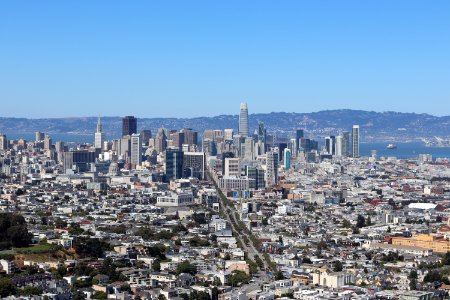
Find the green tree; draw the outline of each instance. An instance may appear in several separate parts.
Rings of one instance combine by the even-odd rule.
[[[306,226],[303,230],[303,235],[308,236],[309,234],[309,230],[310,230],[309,226]]]
[[[80,237],[75,241],[74,246],[75,252],[83,258],[89,257],[93,257],[98,258],[103,256],[104,252],[111,249],[111,247],[107,242],[94,238],[84,237]]]
[[[182,273],[187,273],[193,275],[197,274],[196,273],[196,269],[195,265],[192,264],[187,261],[185,261],[177,265],[176,271],[177,275],[178,275]]]
[[[43,293],[43,289],[39,287],[32,286],[28,286],[18,291],[18,294],[22,296],[40,295]]]
[[[139,228],[136,233],[137,236],[141,236],[144,240],[149,240],[153,239],[154,235],[154,233],[150,228],[146,227],[141,227],[143,228]]]
[[[358,215],[357,218],[357,222],[356,226],[357,228],[361,228],[365,226],[365,222],[366,222],[363,216],[362,215]]]
[[[165,260],[166,258],[165,253],[167,250],[165,245],[161,244],[156,244],[156,245],[149,247],[147,250],[150,256],[158,258],[161,260]]]
[[[250,259],[247,259],[246,261],[249,266],[250,273],[253,274],[257,273],[258,271],[258,266],[255,262]]]
[[[192,291],[189,297],[189,300],[210,300],[210,297],[208,293],[201,291],[194,291],[196,290]]]
[[[230,282],[233,287],[235,287],[242,283],[248,283],[250,279],[250,278],[245,272],[241,271],[233,271],[233,272],[230,278]]]
[[[219,294],[218,288],[215,285],[211,290],[211,300],[218,300]]]
[[[417,281],[418,275],[416,270],[412,270],[409,275],[408,278],[410,280],[409,285],[410,290],[416,290],[417,286]]]
[[[442,260],[442,265],[450,265],[450,252],[447,252],[444,256]]]
[[[341,261],[337,260],[333,263],[333,271],[335,272],[339,272],[343,270],[343,265]]]
[[[427,273],[424,278],[424,282],[431,282],[440,281],[442,280],[442,276],[439,271],[435,270],[432,270]]]
[[[82,300],[86,299],[86,297],[84,293],[80,291],[76,291],[74,294],[73,300]]]
[[[312,262],[310,258],[308,257],[303,257],[302,259],[302,263],[307,264],[312,264]]]
[[[54,222],[55,227],[60,229],[68,227],[66,226],[68,225],[66,221],[62,220],[61,218],[57,218]]]
[[[285,278],[282,272],[281,271],[277,271],[275,274],[275,280],[281,280],[285,279]]]
[[[7,297],[16,293],[16,288],[11,279],[4,277],[2,278],[0,278],[0,295],[3,299],[3,297]]]
[[[205,247],[210,246],[210,244],[208,240],[200,238],[198,235],[196,235],[190,239],[189,242],[192,247]]]
[[[121,285],[120,289],[122,292],[126,292],[124,291],[131,293],[131,288],[129,284],[127,283],[125,283]]]
[[[160,261],[159,260],[155,260],[152,264],[152,269],[155,271],[159,272],[161,269]]]
[[[19,196],[22,195],[26,193],[26,191],[25,191],[20,188],[16,190],[15,193],[18,197]]]
[[[206,218],[205,214],[201,213],[203,214],[194,213],[192,217],[192,219],[193,219],[195,223],[199,224],[199,225],[208,223],[207,219]]]
[[[322,240],[319,243],[318,241],[317,248],[319,251],[328,249],[328,245],[326,241]]]
[[[107,299],[107,294],[104,292],[100,291],[96,291],[92,296],[91,298],[94,299]]]
[[[68,272],[66,267],[64,266],[59,266],[56,271],[60,278],[61,276],[61,278],[64,277],[67,273]]]
[[[217,235],[213,234],[210,236],[212,242],[215,243],[217,243]]]
[[[28,246],[31,242],[32,235],[28,232],[25,220],[21,215],[10,213],[0,213],[0,240],[1,248],[8,248],[12,246],[17,247],[24,247]]]
[[[344,219],[342,223],[343,228],[350,228],[351,226],[351,224],[348,220]]]

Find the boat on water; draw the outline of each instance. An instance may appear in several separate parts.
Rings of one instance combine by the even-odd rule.
[[[388,144],[386,148],[389,149],[397,149],[397,145],[393,144]]]

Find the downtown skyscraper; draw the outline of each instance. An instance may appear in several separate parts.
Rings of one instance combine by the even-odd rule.
[[[239,135],[243,136],[244,137],[248,137],[249,135],[249,127],[248,112],[248,108],[247,103],[241,103],[240,106],[239,125]]]
[[[131,134],[131,140],[130,147],[131,145],[130,161],[133,166],[141,165],[142,161],[142,143],[140,134]]]
[[[128,135],[130,136],[137,133],[137,119],[133,116],[125,116],[122,120],[122,136],[126,136]]]
[[[98,119],[95,135],[95,138],[94,145],[96,149],[102,149],[105,140],[105,136],[102,129],[102,126],[100,116]]]
[[[357,158],[360,156],[360,134],[359,130],[360,131],[359,125],[353,125],[352,130],[352,157]]]

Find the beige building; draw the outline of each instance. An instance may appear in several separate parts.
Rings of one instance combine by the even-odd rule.
[[[450,242],[441,235],[420,234],[410,238],[402,237],[392,237],[392,245],[413,246],[431,250],[438,253],[446,253],[450,251]]]
[[[313,273],[313,284],[337,289],[345,285],[352,284],[355,280],[353,274],[344,272],[329,272],[323,269],[319,269],[316,273]]]

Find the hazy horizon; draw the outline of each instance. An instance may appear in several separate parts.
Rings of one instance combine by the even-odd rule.
[[[319,113],[329,111],[352,111],[359,112],[357,111],[380,113],[399,113],[403,114],[428,115],[436,117],[446,117],[450,116],[450,114],[439,115],[422,112],[391,111],[379,111],[373,110],[353,109],[349,108],[333,109],[325,109],[314,111],[305,112],[291,111],[281,111],[259,112],[252,112],[249,106],[249,116],[253,115],[266,114],[278,113],[297,114],[308,114]],[[44,116],[38,117],[11,116],[0,115],[0,118],[8,118],[27,119],[31,120],[36,119],[65,119],[94,118],[121,118],[126,115],[96,115],[64,116],[48,117]],[[204,115],[185,117],[159,116],[144,116],[136,114],[127,114],[134,116],[138,118],[147,119],[184,119],[207,118],[213,118],[223,116],[239,116],[239,106],[237,112],[237,113],[222,114],[214,115]]]

